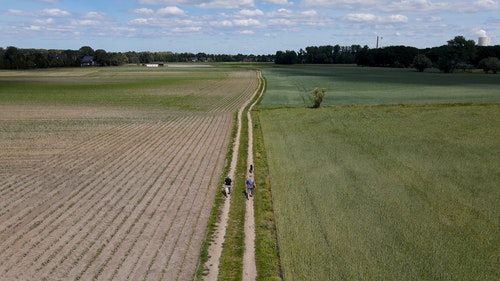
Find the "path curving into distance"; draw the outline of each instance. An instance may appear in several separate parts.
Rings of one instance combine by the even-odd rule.
[[[204,266],[210,269],[207,275],[202,279],[208,281],[216,281],[219,273],[219,266],[229,217],[230,203],[231,200],[225,200],[222,209],[221,217],[213,236],[211,245],[209,246],[208,253],[209,258]],[[255,225],[253,207],[253,200],[247,200],[246,205],[245,223],[244,227],[245,235],[245,248],[243,262],[243,280],[255,280],[257,274],[255,259]],[[241,135],[242,119],[242,115],[248,105],[257,95],[262,96],[265,87],[260,87],[260,84],[264,82],[261,71],[257,71],[259,86],[250,99],[245,102],[239,109],[237,117],[237,131],[233,147],[233,152],[230,166],[228,176],[233,179],[236,170],[238,159],[238,154]],[[247,168],[253,163],[253,137],[251,116],[250,112],[257,102],[258,97],[247,111],[248,123],[248,145]]]
[[[255,223],[253,197],[246,201],[246,208],[244,229],[245,231],[245,247],[243,261],[243,272],[242,281],[252,281],[256,280],[257,272],[255,258]],[[247,167],[253,164],[253,126],[251,112],[254,106],[255,106],[262,95],[265,87],[259,87],[259,96],[249,108],[247,112],[248,126],[248,144]],[[261,72],[259,70],[258,75],[259,83],[264,83]],[[255,175],[255,166],[253,172]]]

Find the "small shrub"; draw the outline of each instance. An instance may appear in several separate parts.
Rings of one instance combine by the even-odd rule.
[[[316,88],[312,91],[311,96],[312,94],[312,101],[313,103],[312,108],[319,108],[322,102],[326,92],[326,89],[324,88]]]

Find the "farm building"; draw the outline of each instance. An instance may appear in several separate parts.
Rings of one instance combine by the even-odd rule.
[[[152,68],[158,67],[162,67],[166,64],[163,62],[153,62],[145,64],[146,67],[154,67]]]
[[[82,58],[81,65],[82,67],[87,66],[97,66],[98,64],[94,59],[94,57],[92,56],[85,56]]]

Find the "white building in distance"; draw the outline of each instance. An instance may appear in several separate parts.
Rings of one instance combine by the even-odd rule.
[[[478,40],[478,46],[489,46],[490,44],[490,38],[488,37],[479,37]]]

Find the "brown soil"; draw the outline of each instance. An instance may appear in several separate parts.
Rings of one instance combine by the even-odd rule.
[[[234,90],[233,79],[226,80],[233,88],[233,95],[227,93],[228,85],[210,86],[221,91],[224,100],[213,106],[207,113],[126,112],[116,109],[46,107],[0,106],[0,280],[189,280],[193,278],[214,197],[218,195],[220,174],[223,168],[233,120],[232,110],[253,95],[256,80],[245,77]]]

